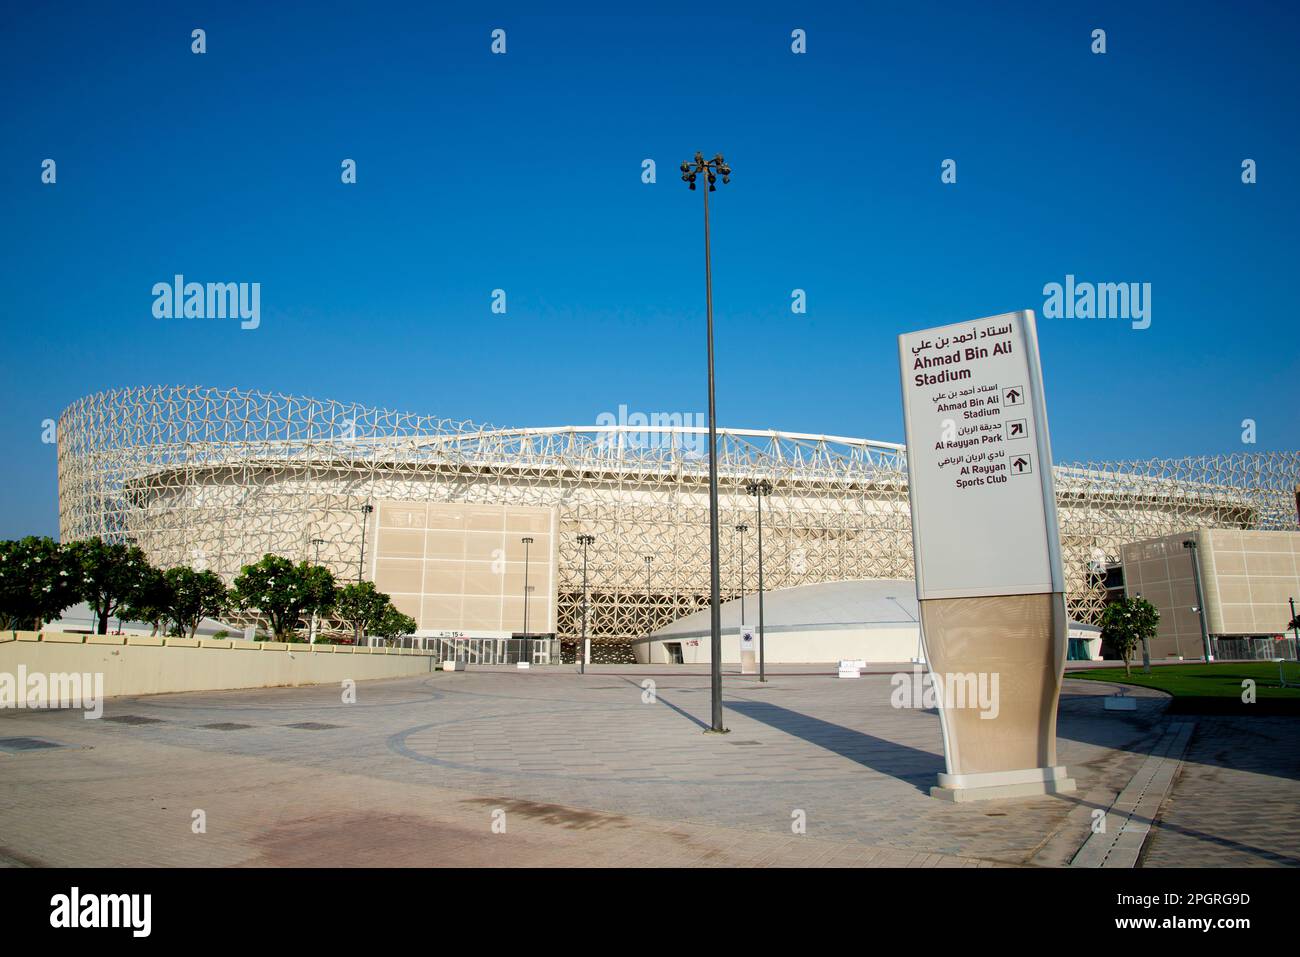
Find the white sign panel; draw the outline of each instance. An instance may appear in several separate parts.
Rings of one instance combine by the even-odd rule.
[[[756,647],[755,630],[752,626],[745,626],[741,628],[740,637],[740,651],[754,651]]]
[[[921,599],[1063,592],[1050,450],[1033,313],[1025,311],[901,335],[899,341],[917,591]]]

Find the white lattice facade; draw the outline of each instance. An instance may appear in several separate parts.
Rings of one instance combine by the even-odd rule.
[[[101,393],[75,402],[59,422],[60,530],[65,542],[88,536],[135,540],[160,567],[181,563],[214,569],[228,579],[267,552],[322,562],[341,579],[358,577],[366,504],[379,501],[507,504],[555,509],[558,541],[555,624],[561,639],[575,639],[581,626],[582,551],[576,536],[590,533],[588,633],[595,642],[620,642],[708,605],[707,459],[698,429],[669,425],[500,430],[469,423],[287,396],[196,388],[142,388]],[[775,486],[764,504],[765,585],[770,588],[847,579],[913,576],[904,447],[851,438],[720,429],[719,434],[723,598],[740,594],[741,552],[735,526],[743,522],[747,590],[756,588],[757,550],[754,502],[742,485],[748,479],[768,478]],[[1276,452],[1056,467],[1056,484],[1070,611],[1085,622],[1095,620],[1105,601],[1098,565],[1119,560],[1122,544],[1198,527],[1296,529],[1300,452]],[[374,543],[375,515],[366,522],[367,545]]]

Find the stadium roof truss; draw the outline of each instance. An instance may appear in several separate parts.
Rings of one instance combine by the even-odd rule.
[[[589,634],[596,642],[626,640],[708,605],[707,429],[672,423],[508,429],[293,396],[189,387],[153,387],[110,391],[83,398],[63,412],[58,431],[60,530],[65,541],[96,535],[136,541],[159,565],[186,564],[214,569],[228,579],[267,551],[302,560],[313,556],[312,540],[323,539],[318,556],[342,579],[358,577],[364,503],[387,500],[552,506],[560,517],[558,634],[572,640],[581,628],[582,553],[576,535],[591,532]],[[848,579],[910,578],[913,573],[904,446],[855,438],[758,430],[718,429],[724,599],[740,594],[740,522],[752,524],[754,501],[743,489],[746,480],[767,477],[774,485],[764,513],[765,584],[770,588]],[[1300,452],[1259,452],[1188,458],[1057,466],[1056,485],[1070,612],[1081,621],[1095,622],[1105,604],[1104,564],[1118,561],[1121,544],[1199,527],[1296,529]],[[757,542],[744,535],[747,571],[755,574]],[[645,556],[652,557],[647,595]]]

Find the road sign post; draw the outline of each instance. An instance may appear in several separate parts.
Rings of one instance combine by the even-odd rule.
[[[741,674],[758,674],[757,659],[757,649],[756,632],[754,626],[742,625],[740,631],[740,637],[739,642],[741,670]]]
[[[1033,312],[1024,311],[899,336],[914,554],[923,643],[941,719],[946,767],[931,795],[957,801],[1073,791],[1074,783],[1056,762],[1055,722],[1068,638],[1050,448]]]

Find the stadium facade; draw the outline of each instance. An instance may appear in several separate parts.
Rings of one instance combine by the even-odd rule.
[[[215,570],[228,580],[267,552],[326,564],[340,580],[373,579],[429,635],[499,636],[526,631],[573,641],[581,634],[584,553],[579,534],[595,536],[586,556],[593,660],[630,660],[627,643],[708,605],[708,430],[666,417],[586,426],[510,429],[286,395],[187,387],[154,387],[109,391],[80,399],[62,413],[58,431],[60,530],[63,541],[93,536],[136,542],[161,567],[181,563]],[[723,599],[740,595],[742,552],[750,592],[756,584],[755,500],[744,490],[747,480],[767,478],[774,488],[764,502],[764,584],[773,589],[820,582],[913,577],[904,446],[856,438],[725,428],[718,430]],[[1124,544],[1199,528],[1296,530],[1300,452],[1263,452],[1167,460],[1057,465],[1056,486],[1069,611],[1079,621],[1094,622],[1106,603],[1106,569],[1119,563]]]

